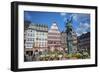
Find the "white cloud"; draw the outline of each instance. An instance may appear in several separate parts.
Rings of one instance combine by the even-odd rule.
[[[88,32],[86,31],[90,30],[90,24],[86,23],[80,23],[76,30],[76,32],[78,36],[82,34]]]
[[[63,12],[59,14],[61,14],[61,16],[66,16],[66,13]]]
[[[78,19],[78,15],[76,14],[71,14],[70,18],[71,17],[73,17],[73,18],[76,22]]]
[[[64,20],[65,21],[68,19],[65,17]]]
[[[64,23],[67,19],[66,16],[67,14],[63,12],[59,14],[63,17],[63,18]]]

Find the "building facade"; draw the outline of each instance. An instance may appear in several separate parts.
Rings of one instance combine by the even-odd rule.
[[[61,32],[61,47],[66,50],[67,50],[67,44],[66,46],[67,42],[66,39],[67,41],[67,33],[65,32]]]
[[[48,41],[47,43],[48,39],[47,41],[48,37],[47,34],[48,36],[48,27],[44,25],[41,26],[41,27],[37,29],[36,34],[35,47],[35,49],[39,49],[37,50],[42,51],[48,50],[47,49],[48,46],[47,45]]]
[[[78,50],[81,51],[88,51],[89,55],[90,53],[90,32],[86,32],[88,33],[82,34],[82,35],[78,37]]]
[[[56,22],[52,23],[50,30],[48,32],[48,47],[51,51],[52,48],[52,50],[56,49],[60,50],[61,48],[61,34],[59,30]]]
[[[24,36],[24,40],[25,46],[24,44],[25,47],[24,48],[32,49],[34,45],[35,41],[35,38],[36,30],[34,30],[30,28],[32,26],[28,26],[30,27],[26,30],[25,29]]]
[[[24,30],[24,45],[25,55],[30,54],[31,55],[35,52],[40,52],[41,51],[42,52],[46,50],[48,46],[47,45],[48,41],[47,43],[48,39],[47,41],[48,35],[47,37],[48,33],[48,26],[44,24],[30,24],[28,28]]]

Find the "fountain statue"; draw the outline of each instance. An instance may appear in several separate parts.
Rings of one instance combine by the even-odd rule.
[[[73,29],[72,24],[72,16],[70,20],[68,19],[67,18],[66,26],[66,30],[67,38],[66,36],[67,40],[66,38],[67,43],[68,53],[70,54],[71,53],[75,53],[77,49],[77,36]]]

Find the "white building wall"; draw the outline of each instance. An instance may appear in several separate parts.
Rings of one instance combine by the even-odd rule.
[[[35,35],[36,31],[31,29],[27,29],[25,32],[25,48],[33,48],[33,47],[35,40]]]

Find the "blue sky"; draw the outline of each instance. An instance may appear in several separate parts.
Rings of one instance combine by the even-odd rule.
[[[67,21],[67,19],[71,19],[69,18],[73,17],[73,20],[72,25],[74,30],[77,34],[78,36],[82,34],[83,33],[89,32],[90,30],[90,14],[76,13],[72,13],[58,12],[43,12],[29,11],[24,11],[24,20],[28,20],[32,22],[32,23],[47,24],[50,30],[50,28],[53,22],[56,22],[60,32],[65,30],[65,24]]]

